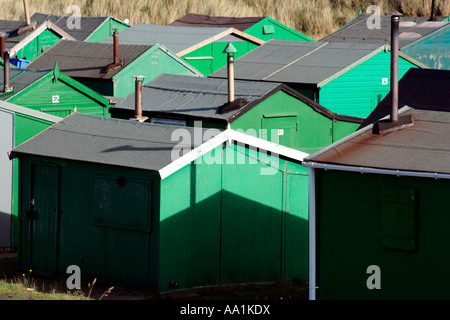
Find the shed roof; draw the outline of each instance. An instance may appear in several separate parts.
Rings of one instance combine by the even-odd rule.
[[[351,167],[356,167],[419,172],[450,174],[450,168],[450,124],[450,112],[418,110],[403,107],[407,109],[402,115],[412,115],[414,122],[413,126],[382,134],[372,134],[372,126],[368,126],[305,158],[304,162],[341,165]]]
[[[398,107],[408,106],[416,109],[442,111],[450,112],[450,70],[423,69],[415,68],[410,68],[405,74],[399,82],[399,86]],[[365,127],[390,114],[391,108],[391,96],[389,93],[362,123],[360,128]]]
[[[198,27],[213,27],[234,28],[239,30],[244,31],[264,19],[266,17],[236,17],[214,16],[193,13],[189,13],[169,24],[169,25],[173,26]]]
[[[24,107],[4,101],[0,101],[0,111],[5,111],[11,113],[17,113],[48,121],[56,123],[63,119],[63,118],[55,116],[50,114]]]
[[[188,119],[209,119],[222,120],[230,123],[278,91],[282,91],[302,101],[318,112],[330,118],[360,123],[362,118],[338,115],[328,110],[322,106],[285,85],[278,83],[270,83],[258,81],[235,81],[235,101],[240,103],[234,107],[228,103],[228,80],[217,78],[204,78],[175,75],[163,74],[143,86],[143,92],[142,107],[143,111],[153,115],[163,117],[164,115],[181,116]],[[114,106],[109,110],[135,110],[135,94],[133,93]]]
[[[29,68],[51,70],[57,61],[60,70],[70,77],[87,78],[110,79],[120,72],[137,58],[152,47],[148,45],[131,45],[121,44],[119,48],[119,56],[124,62],[124,67],[105,72],[108,65],[113,64],[113,44],[78,41],[61,40],[25,67]]]
[[[35,12],[30,18],[31,21],[35,21],[39,24],[47,20],[49,20],[68,33],[76,39],[76,40],[83,41],[87,40],[100,26],[108,20],[111,19],[117,20],[127,26],[127,24],[113,17],[79,17],[80,19],[81,28],[74,28],[70,29],[68,26],[68,19],[74,16],[61,16]]]
[[[10,72],[11,77],[10,82],[10,87],[14,87],[14,92],[12,93],[17,93],[37,80],[47,74],[50,70],[26,69],[27,70],[21,69],[12,69],[11,67]],[[3,88],[4,84],[4,70],[3,66],[0,70],[1,74],[2,73],[0,85],[0,88]],[[2,95],[0,92],[0,100],[5,100],[9,98],[12,94]]]
[[[217,28],[213,27],[209,28],[187,27],[161,25],[141,24],[137,24],[119,33],[119,42],[125,44],[139,44],[152,45],[157,43],[161,43],[179,56],[181,56],[194,50],[198,47],[218,40],[223,41],[241,41],[248,40],[260,44],[264,43],[264,41],[244,33],[236,29],[230,28]],[[100,42],[105,43],[112,43],[114,38],[110,37]]]
[[[368,59],[372,56],[381,51],[384,47],[377,44],[333,43],[299,41],[277,40],[271,40],[253,50],[235,61],[235,79],[268,81],[311,85],[319,87],[337,75]],[[227,71],[226,66],[209,75],[209,77],[227,77]]]
[[[16,21],[0,20],[0,31],[5,32],[7,36],[5,42],[5,46],[10,52],[11,57],[14,57],[14,55],[36,37],[46,30],[50,30],[58,35],[62,38],[65,38],[71,40],[75,40],[71,35],[66,32],[50,21],[44,21],[37,23],[37,25],[26,32],[22,33],[19,30],[27,24],[23,21]]]
[[[164,178],[209,151],[227,141],[244,141],[249,144],[274,153],[288,157],[300,162],[306,154],[302,152],[230,130],[222,131],[215,129],[209,129],[209,137],[214,136],[208,141],[197,141],[198,128],[181,127],[170,125],[151,124],[134,121],[92,116],[78,113],[73,114],[10,151],[10,159],[15,158],[22,154],[118,166],[153,171],[158,173],[160,177]],[[172,135],[177,130],[181,130],[191,138],[180,141],[178,135],[174,142]],[[172,153],[187,149],[192,150],[175,159]],[[204,128],[200,133],[203,138]]]
[[[384,15],[375,16],[367,14],[361,14],[337,31],[321,39],[322,42],[345,42],[381,44],[390,43],[391,16],[382,16]],[[430,17],[409,17],[401,16],[399,26],[399,47],[402,48],[428,35],[449,23],[448,21],[442,21],[443,17],[438,17],[438,21],[428,21]],[[380,23],[380,28],[369,28],[378,16]]]

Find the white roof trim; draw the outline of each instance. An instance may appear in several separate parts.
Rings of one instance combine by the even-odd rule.
[[[301,161],[309,154],[268,141],[235,131],[231,129],[227,129],[194,149],[171,163],[165,167],[159,170],[160,179],[164,179],[193,161],[222,144],[228,141],[231,145],[232,141],[238,142],[262,149],[294,160]]]

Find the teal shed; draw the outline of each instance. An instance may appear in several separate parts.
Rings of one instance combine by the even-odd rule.
[[[13,148],[28,140],[62,119],[58,117],[10,103],[4,101],[0,101],[0,132],[2,139],[0,139],[0,175],[2,178],[0,184],[0,248],[17,248],[18,238],[18,206],[19,177],[18,160],[9,161],[7,153]]]
[[[159,43],[166,47],[206,76],[227,64],[227,54],[223,52],[230,41],[237,50],[234,55],[235,60],[266,42],[260,39],[233,28],[218,28],[212,27],[208,28],[188,27],[159,25],[143,24],[137,24],[119,33],[120,43],[126,44],[143,45],[152,45]],[[106,43],[113,43],[113,38],[111,37],[101,42]]]
[[[213,284],[245,282],[263,282],[307,276],[307,218],[298,212],[304,205],[298,198],[306,168],[300,165],[305,153],[275,144],[231,130],[204,129],[144,123],[136,121],[97,117],[75,113],[12,150],[9,157],[19,159],[21,183],[19,221],[20,228],[18,253],[20,267],[25,270],[31,267],[34,273],[65,275],[68,265],[78,265],[84,278],[91,282],[93,278],[117,285],[143,288],[159,291]]]
[[[48,113],[60,117],[64,117],[75,111],[93,115],[110,117],[109,113],[110,101],[103,96],[60,71],[57,64],[55,64],[53,70],[17,69],[11,69],[8,88],[5,88],[4,68],[0,68],[2,81],[0,87],[0,100],[6,101],[31,109]]]
[[[174,26],[197,27],[224,27],[233,28],[241,31],[265,41],[273,39],[282,40],[305,41],[314,41],[314,40],[303,34],[289,27],[270,17],[236,17],[214,16],[193,13],[189,13],[168,24]]]
[[[310,191],[310,299],[369,300],[447,300],[450,296],[448,291],[449,281],[445,275],[450,265],[449,257],[442,253],[448,250],[450,216],[449,211],[450,203],[448,195],[450,191],[450,146],[449,142],[450,112],[419,110],[403,107],[399,113],[399,119],[410,118],[409,125],[393,127],[388,130],[381,130],[384,126],[389,125],[390,119],[383,120],[371,125],[304,159],[303,165],[309,168],[311,180]]]
[[[142,116],[146,117],[148,122],[158,123],[175,124],[193,127],[197,123],[201,123],[202,127],[224,129],[229,128],[242,131],[248,134],[308,153],[312,153],[357,130],[364,119],[355,117],[336,114],[304,96],[284,84],[270,82],[234,80],[234,101],[229,102],[228,80],[217,78],[205,78],[163,74],[142,87]],[[129,119],[134,117],[136,113],[136,93],[133,93],[109,109],[111,116],[115,118]]]
[[[360,117],[367,117],[390,90],[390,47],[385,45],[373,44],[342,43],[270,40],[234,62],[235,74],[235,79],[271,82],[281,82],[300,92],[334,113]],[[411,68],[429,68],[425,65],[399,51],[399,79]],[[227,69],[224,67],[209,75],[209,77],[227,78]]]
[[[53,69],[54,65],[58,62],[59,70],[74,79],[104,96],[111,97],[126,97],[135,90],[134,75],[144,75],[147,83],[162,73],[179,74],[194,76],[203,76],[200,72],[178,57],[171,51],[161,44],[145,45],[112,44],[81,41],[73,41],[61,40],[38,58],[25,67],[29,68],[45,70]]]

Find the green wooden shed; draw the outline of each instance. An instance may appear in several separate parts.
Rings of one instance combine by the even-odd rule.
[[[390,47],[386,45],[372,44],[344,43],[271,40],[234,61],[235,79],[271,82],[281,82],[305,95],[331,111],[340,114],[361,117],[367,117],[390,90]],[[399,51],[399,78],[411,68],[429,68],[425,65]],[[227,78],[227,68],[224,67],[209,75],[209,77]]]
[[[201,122],[203,127],[212,127],[222,129],[230,128],[236,130],[240,130],[257,137],[308,153],[312,153],[355,131],[365,119],[356,117],[339,115],[332,112],[283,84],[270,82],[235,80],[233,85],[234,99],[230,102],[228,79],[206,78],[164,74],[143,86],[141,102],[142,116],[147,118],[147,122],[184,125],[193,127],[196,122]],[[129,119],[134,117],[136,113],[136,92],[132,94],[110,108],[111,116],[115,118]]]
[[[79,265],[84,281],[90,281],[94,278],[116,285],[144,288],[160,291],[204,285],[243,282],[262,282],[305,277],[307,273],[307,217],[298,213],[306,205],[297,197],[302,191],[305,168],[300,164],[306,153],[288,148],[229,129],[225,130],[193,128],[98,117],[75,113],[11,151],[10,158],[19,158],[21,183],[19,220],[20,224],[19,261],[20,268],[67,277],[66,270],[69,265]]]
[[[309,222],[310,226],[310,299],[427,300],[446,300],[450,298],[448,289],[450,282],[445,275],[450,266],[450,260],[445,253],[448,249],[450,217],[450,179],[450,112],[418,110],[405,107],[400,110],[398,125],[403,117],[413,120],[407,125],[380,130],[389,126],[389,118],[367,127],[304,159],[303,165],[309,168],[311,177]]]
[[[187,62],[206,76],[227,64],[227,54],[223,52],[229,41],[238,51],[235,55],[236,59],[241,56],[246,54],[265,42],[260,39],[233,28],[203,28],[159,25],[141,24],[137,24],[119,33],[120,43],[124,44],[145,45],[152,45],[159,43],[165,46],[173,52],[179,57]],[[106,43],[113,43],[113,38],[111,37],[101,42]]]
[[[18,21],[0,20],[0,38],[4,36],[4,47],[0,49],[2,59],[3,57],[3,50],[9,49],[10,55],[12,59],[11,63],[18,67],[22,67],[37,57],[55,43],[62,39],[75,40],[70,34],[60,28],[56,25],[49,21],[43,21],[38,24],[36,23],[28,25],[23,21]]]
[[[314,40],[299,32],[269,17],[236,17],[214,16],[193,13],[189,13],[168,24],[172,26],[199,27],[223,27],[234,28],[241,31],[265,41],[273,39],[283,40],[306,41],[314,41]]]
[[[26,68],[42,69],[47,70],[52,69],[57,61],[60,71],[104,96],[113,97],[126,97],[135,90],[134,75],[142,75],[146,77],[145,82],[150,81],[163,73],[204,77],[200,72],[178,57],[171,51],[161,44],[145,45],[112,44],[92,42],[62,40],[56,44],[34,61],[26,66]]]
[[[129,24],[121,20],[111,16],[99,17],[86,17],[84,16],[76,17],[80,20],[74,20],[76,12],[73,12],[74,15],[70,16],[52,15],[43,13],[35,12],[30,18],[31,21],[36,21],[38,24],[48,20],[69,34],[78,41],[97,42],[113,35],[114,29],[117,29],[119,32],[130,27]]]
[[[13,162],[8,159],[7,153],[13,148],[28,140],[62,119],[61,118],[10,103],[4,101],[0,101],[0,131],[1,135],[0,144],[0,175],[2,178],[0,184],[0,248],[11,248],[17,246],[18,234],[18,203],[19,177],[18,160],[14,158]]]
[[[65,117],[75,111],[93,115],[110,117],[109,111],[110,103],[108,99],[89,88],[60,71],[56,62],[53,70],[19,69],[10,69],[11,78],[9,82],[8,88],[5,89],[4,68],[0,68],[0,72],[2,72],[2,82],[0,86],[0,100],[7,101],[31,109],[44,112],[61,117]]]

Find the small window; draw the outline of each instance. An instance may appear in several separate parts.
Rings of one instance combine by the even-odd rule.
[[[263,34],[273,34],[275,33],[274,26],[272,25],[264,25],[263,28]]]
[[[415,189],[399,187],[384,186],[382,190],[381,205],[381,229],[381,239],[383,248],[412,252],[416,252],[418,245],[417,232],[418,226],[416,203],[416,194]]]
[[[184,120],[169,119],[159,118],[151,118],[151,123],[158,124],[173,125],[182,126],[186,126],[186,121]]]

